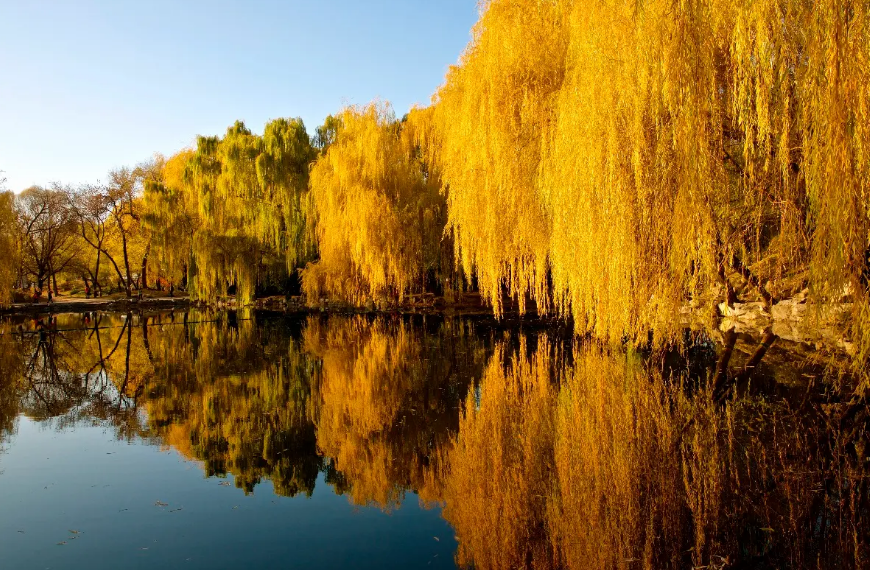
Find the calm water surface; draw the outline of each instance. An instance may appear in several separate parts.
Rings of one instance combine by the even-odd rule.
[[[807,383],[817,373],[774,352],[749,387],[728,404],[714,402],[705,381],[717,360],[717,346],[701,339],[687,355],[662,358],[577,343],[561,332],[466,319],[339,316],[288,317],[258,313],[177,313],[64,315],[52,320],[11,319],[0,328],[0,568],[449,568],[868,568],[868,469],[863,428],[831,422],[832,402],[821,403]],[[738,371],[749,352],[731,362]]]

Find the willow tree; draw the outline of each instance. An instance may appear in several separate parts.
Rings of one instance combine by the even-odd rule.
[[[862,350],[869,354],[867,279],[868,218],[866,194],[870,173],[868,103],[870,37],[866,2],[773,2],[736,3],[716,0],[687,3],[658,0],[588,4],[563,0],[493,0],[485,4],[470,45],[435,97],[435,149],[450,207],[449,227],[456,239],[458,261],[479,274],[481,289],[500,313],[502,292],[532,296],[544,310],[551,306],[574,316],[577,329],[610,338],[645,338],[650,329],[661,339],[672,338],[679,327],[673,315],[689,299],[704,304],[733,300],[733,282],[770,304],[790,290],[785,278],[807,272],[811,288],[820,300],[835,300],[849,286],[858,301],[855,334],[863,339]]]
[[[12,289],[16,281],[19,255],[17,221],[15,210],[15,197],[13,193],[8,191],[2,191],[0,195],[0,258],[5,260],[0,269],[0,306],[8,304],[12,298]]]
[[[265,199],[271,208],[266,218],[269,224],[262,227],[260,238],[273,247],[284,252],[288,271],[293,271],[311,259],[314,254],[314,243],[307,231],[308,202],[307,195],[310,163],[316,158],[316,151],[301,119],[277,119],[267,123],[263,134],[261,151],[256,161],[257,176]]]
[[[563,3],[531,1],[519,2],[494,1],[486,4],[481,18],[473,30],[473,39],[458,64],[450,69],[445,83],[434,96],[434,139],[428,147],[441,171],[448,203],[448,224],[454,238],[456,259],[468,275],[476,274],[482,295],[492,303],[497,314],[502,313],[504,291],[517,296],[525,309],[525,294],[530,292],[543,308],[547,306],[546,281],[550,221],[537,194],[537,180],[544,130],[554,118],[553,107],[563,77],[567,44]]]
[[[192,262],[194,237],[200,226],[197,196],[185,179],[185,172],[193,156],[192,149],[184,149],[163,162],[159,178],[146,182],[144,190],[145,214],[142,218],[151,231],[159,271],[173,284],[186,285]]]
[[[198,233],[194,241],[194,254],[197,269],[194,282],[198,294],[206,299],[225,293],[228,285],[237,286],[237,297],[248,301],[254,297],[260,254],[256,240],[245,231],[247,225],[258,223],[257,216],[259,207],[255,200],[258,187],[255,163],[259,150],[259,140],[242,122],[238,121],[226,131],[223,140],[216,137],[198,137],[196,151],[192,161],[193,171],[192,181],[199,195],[200,212],[204,222],[204,231]]]
[[[267,124],[263,137],[252,133],[241,121],[228,128],[224,137],[198,137],[196,148],[187,161],[182,185],[195,195],[189,202],[195,205],[200,224],[192,238],[193,251],[190,275],[196,296],[210,299],[225,292],[228,286],[235,285],[237,297],[245,301],[250,301],[267,275],[285,276],[313,257],[313,249],[306,230],[308,166],[316,154],[301,119],[278,119]]]
[[[438,263],[432,257],[440,248],[444,211],[437,180],[427,169],[414,132],[416,121],[397,122],[390,106],[384,103],[373,103],[363,107],[349,107],[339,115],[340,125],[332,143],[312,168],[310,186],[314,231],[321,258],[303,271],[303,287],[310,300],[316,300],[323,294],[355,303],[371,300],[399,300],[415,285],[422,289],[425,271]]]

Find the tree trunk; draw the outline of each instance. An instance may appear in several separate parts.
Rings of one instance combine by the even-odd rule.
[[[147,264],[151,246],[150,240],[147,245],[145,253],[142,259],[140,275],[140,290],[147,289]]]
[[[743,264],[741,260],[734,256],[731,262],[732,267],[742,276],[746,283],[747,283],[755,288],[761,296],[766,307],[769,308],[777,301],[769,293],[761,282],[759,278],[755,275]]]
[[[733,308],[736,302],[738,301],[737,296],[727,277],[725,270],[724,262],[720,261],[718,268],[718,276],[725,289],[725,302],[729,308]]]
[[[148,317],[143,314],[140,314],[140,318],[141,322],[144,347],[148,356],[149,362],[154,363],[154,358],[151,349],[148,336]]]
[[[99,274],[101,258],[102,250],[98,249],[94,276],[93,283],[93,294],[94,298],[101,296],[101,291],[99,285]],[[99,246],[102,247],[102,242],[100,242]]]
[[[121,237],[122,235],[122,242],[124,261],[126,276],[124,280],[124,285],[126,296],[128,299],[132,297],[131,282],[132,279],[130,269],[129,259],[126,236],[122,229]]]
[[[128,312],[125,324],[127,329],[127,339],[125,363],[125,371],[123,383],[121,388],[119,391],[119,408],[127,391],[127,386],[130,373],[130,362],[132,338],[132,323],[133,317],[132,313]]]
[[[119,282],[123,287],[124,283],[124,279],[119,267],[111,255],[107,254],[109,253],[105,251],[107,257],[112,264],[119,278]]]
[[[728,379],[728,366],[733,353],[737,338],[737,333],[733,327],[724,333],[723,346],[722,352],[717,362],[715,373],[713,379],[713,393],[715,401],[722,401],[729,386]]]
[[[739,373],[735,379],[735,384],[739,388],[751,379],[753,374],[768,350],[773,344],[777,338],[771,328],[767,328],[764,333],[763,338],[750,358],[744,366],[743,370]]]

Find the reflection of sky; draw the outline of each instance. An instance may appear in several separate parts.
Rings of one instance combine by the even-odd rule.
[[[139,442],[129,443],[116,441],[111,428],[89,425],[58,431],[22,416],[0,459],[0,565],[4,568],[312,568],[352,567],[357,568],[453,568],[454,534],[437,509],[424,510],[410,491],[401,508],[386,514],[375,508],[352,507],[346,498],[336,495],[320,474],[311,499],[301,494],[293,499],[274,495],[267,480],[248,496],[232,485],[232,479],[204,478],[200,467],[173,452]]]

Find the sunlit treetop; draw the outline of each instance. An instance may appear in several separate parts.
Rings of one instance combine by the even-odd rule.
[[[223,137],[198,136],[195,149],[179,153],[166,163],[163,174],[165,180],[162,199],[155,193],[152,202],[157,226],[167,226],[182,217],[190,254],[184,262],[195,295],[208,300],[223,294],[233,285],[239,298],[249,302],[265,273],[279,274],[292,272],[314,255],[315,247],[307,231],[307,193],[309,165],[316,155],[302,121],[298,119],[278,119],[267,123],[262,137],[252,133],[240,120],[229,127]],[[164,249],[181,239],[178,235],[162,240]]]
[[[311,169],[310,197],[315,211],[311,219],[320,254],[319,261],[308,266],[303,274],[303,286],[310,299],[316,300],[322,293],[353,302],[402,297],[423,273],[431,243],[440,244],[442,224],[426,222],[441,215],[439,186],[425,168],[413,129],[414,123],[397,121],[390,106],[384,103],[373,103],[363,107],[348,107],[338,117],[338,126],[333,141]]]

